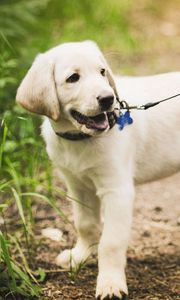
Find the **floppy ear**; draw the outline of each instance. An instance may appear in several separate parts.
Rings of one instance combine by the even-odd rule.
[[[48,60],[46,56],[43,54],[36,59],[23,80],[20,85],[18,89],[16,97],[16,101],[29,111],[35,113],[42,115],[45,115],[56,121],[59,119],[60,113],[60,104],[58,100],[55,84],[54,77],[54,65],[53,61]]]
[[[117,100],[118,99],[119,99],[118,93],[116,87],[115,81],[114,80],[112,71],[108,65],[107,72],[107,77],[110,85],[113,89]]]
[[[107,77],[110,85],[113,89],[117,100],[119,99],[118,93],[117,91],[115,82],[113,77],[113,73],[105,57],[102,55],[102,59],[106,65],[107,67]]]

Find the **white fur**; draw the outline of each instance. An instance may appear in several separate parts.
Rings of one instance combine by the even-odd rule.
[[[74,220],[78,236],[76,245],[73,249],[62,252],[57,258],[57,263],[64,268],[69,268],[70,264],[76,266],[87,259],[98,247],[98,259],[99,273],[97,281],[96,296],[103,300],[108,295],[110,299],[115,294],[120,300],[127,291],[125,274],[126,254],[132,220],[132,214],[134,194],[134,183],[141,183],[153,180],[172,174],[180,169],[180,98],[163,103],[146,111],[132,111],[134,123],[125,127],[121,132],[116,124],[112,129],[100,134],[79,124],[70,117],[69,110],[73,108],[87,115],[95,115],[100,113],[96,97],[100,94],[111,92],[115,94],[117,89],[120,96],[131,104],[138,104],[161,99],[180,92],[180,72],[144,77],[116,77],[114,85],[111,71],[97,46],[91,42],[83,42],[79,43],[68,43],[52,49],[43,55],[44,65],[50,60],[54,65],[54,75],[58,101],[61,108],[60,118],[57,122],[47,117],[42,127],[42,133],[46,143],[49,156],[65,181],[68,189],[68,195],[80,201],[74,203]],[[54,131],[68,131],[79,130],[94,135],[90,139],[79,141],[69,141],[57,136]],[[81,78],[78,83],[68,84],[65,79],[77,70],[81,73]],[[104,224],[101,235],[100,209],[102,205],[104,209]],[[102,68],[107,68],[111,76],[102,77],[99,71]],[[35,72],[43,80],[43,76],[40,69]],[[26,93],[21,85],[21,90]],[[49,82],[49,86],[53,83]]]

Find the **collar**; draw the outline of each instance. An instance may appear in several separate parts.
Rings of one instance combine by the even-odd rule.
[[[57,136],[61,137],[67,140],[74,141],[78,141],[90,138],[91,136],[91,135],[81,132],[75,132],[77,133],[71,132],[55,132]]]
[[[55,132],[57,136],[58,136],[67,140],[74,141],[79,141],[91,138],[92,136],[88,134],[81,132]],[[113,112],[109,112],[107,113],[109,124],[109,131],[112,127],[113,128],[117,121],[117,116],[114,110]]]

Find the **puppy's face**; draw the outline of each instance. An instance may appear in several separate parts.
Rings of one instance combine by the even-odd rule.
[[[19,87],[17,94],[17,101],[28,110],[39,114],[46,115],[60,124],[62,117],[72,123],[74,128],[88,134],[94,135],[109,130],[109,124],[107,116],[107,112],[113,111],[116,98],[116,91],[111,71],[108,66],[102,54],[96,45],[91,42],[81,42],[77,43],[67,43],[52,49],[45,53],[38,56],[34,63]]]

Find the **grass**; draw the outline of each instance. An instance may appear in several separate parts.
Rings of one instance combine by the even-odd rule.
[[[36,249],[37,244],[34,239],[34,220],[32,208],[34,201],[38,202],[38,199],[49,204],[62,218],[67,219],[53,198],[52,191],[50,171],[50,165],[46,157],[45,152],[41,153],[42,141],[36,142],[36,138],[32,134],[34,130],[33,122],[28,124],[28,130],[21,132],[23,139],[18,139],[12,135],[11,128],[11,121],[7,116],[1,124],[2,136],[2,142],[0,146],[1,177],[0,184],[0,208],[2,224],[0,256],[0,270],[2,268],[0,275],[0,294],[7,295],[12,294],[14,298],[19,294],[25,296],[31,296],[36,297],[41,294],[38,286],[38,282],[33,275],[34,271],[38,277],[38,270],[34,270],[33,263],[30,268],[27,261],[31,261]],[[16,232],[15,228],[10,230],[7,222],[10,211],[15,206],[16,208],[16,225],[17,223],[17,218],[21,228]],[[27,122],[27,118],[22,117],[21,119],[17,119],[16,125],[19,126],[19,123]],[[38,186],[42,188],[45,195],[36,192]],[[42,170],[41,161],[43,160],[46,165],[45,171]],[[16,261],[17,252],[22,262]],[[2,177],[7,178],[5,181]],[[42,279],[42,270],[41,277]]]
[[[0,287],[3,293],[3,288],[5,291],[5,287],[7,283],[9,291],[6,294],[6,296],[20,294],[24,296],[38,296],[39,294],[40,288],[38,287],[38,283],[37,281],[33,276],[28,265],[21,248],[17,243],[17,240],[16,243],[17,247],[22,258],[23,256],[23,263],[25,268],[24,272],[21,267],[18,266],[18,263],[13,260],[9,250],[9,248],[12,244],[11,241],[12,237],[9,237],[9,239],[6,239],[2,232],[0,232],[0,241],[1,249],[0,253],[1,263],[1,283]],[[19,285],[18,283],[20,280],[21,284]],[[37,284],[32,283],[32,281]]]

